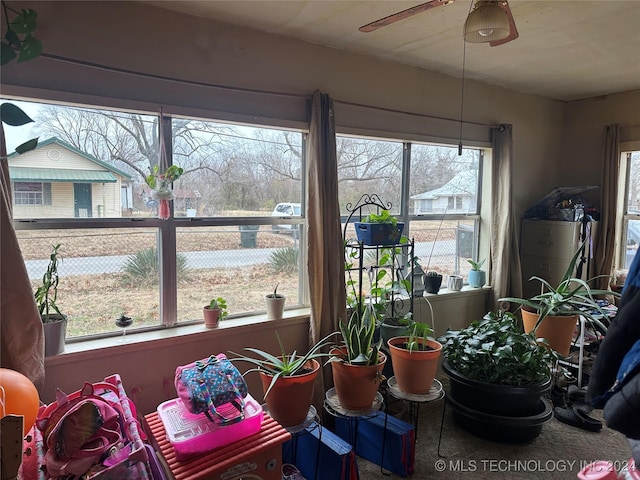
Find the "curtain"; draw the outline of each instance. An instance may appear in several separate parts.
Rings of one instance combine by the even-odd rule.
[[[512,168],[513,158],[512,125],[501,125],[493,129],[492,136],[492,195],[491,204],[492,210],[490,240],[492,283],[492,310],[499,308],[498,299],[507,296],[522,297],[522,279],[518,241],[517,228],[518,223],[514,217],[512,205]]]
[[[603,149],[603,168],[602,175],[603,181],[601,203],[601,215],[595,250],[595,275],[611,275],[613,270],[616,238],[616,208],[620,163],[620,157],[619,140],[620,130],[618,125],[609,125],[604,128]],[[593,285],[594,288],[603,289],[609,289],[610,278],[600,278],[597,285]]]
[[[312,345],[329,334],[338,330],[338,319],[346,317],[346,297],[344,277],[344,254],[338,198],[337,160],[333,103],[329,96],[316,91],[312,97],[310,128],[307,146],[308,172],[308,195],[307,208],[308,242],[308,267],[311,313],[310,341]],[[314,391],[314,405],[322,406],[325,390],[332,384],[331,367],[325,366]]]
[[[12,222],[12,200],[4,130],[0,126],[0,274],[0,367],[18,371],[31,380],[41,393],[44,385],[44,335],[42,323],[34,299],[34,295]]]

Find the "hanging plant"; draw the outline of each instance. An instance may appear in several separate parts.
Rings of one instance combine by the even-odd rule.
[[[182,168],[175,165],[168,167],[162,174],[157,164],[152,169],[150,174],[145,179],[148,186],[152,189],[151,196],[159,202],[158,215],[160,219],[168,219],[170,216],[169,202],[175,198],[172,188],[172,183],[180,177],[185,172]]]

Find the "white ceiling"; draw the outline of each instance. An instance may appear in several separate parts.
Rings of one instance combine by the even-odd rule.
[[[491,48],[488,44],[466,44],[465,76],[513,90],[568,101],[633,90],[640,89],[640,0],[509,0],[520,38],[503,45]],[[370,33],[362,33],[357,29],[365,24],[421,3],[408,1],[286,0],[281,1],[261,0],[188,0],[173,1],[151,0],[147,2],[165,8],[336,48],[422,67],[461,78],[463,51],[462,28],[472,0],[457,0],[451,5],[437,7]]]

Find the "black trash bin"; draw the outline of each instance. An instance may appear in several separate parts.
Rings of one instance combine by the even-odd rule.
[[[246,248],[256,248],[257,242],[257,233],[259,229],[258,225],[239,225],[241,240],[241,247]]]

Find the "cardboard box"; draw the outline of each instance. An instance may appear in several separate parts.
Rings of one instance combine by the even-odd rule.
[[[369,418],[335,418],[335,433],[346,441],[350,441],[354,443],[357,455],[362,457],[398,475],[405,477],[413,473],[415,456],[415,430],[414,426],[395,417],[382,412],[377,412]],[[357,430],[357,439],[352,437]],[[384,437],[384,459],[383,456],[383,439]]]
[[[283,444],[282,458],[284,463],[292,463],[298,468],[306,480],[321,480],[325,479],[338,480],[358,480],[359,478],[355,453],[351,445],[326,428],[314,422],[309,427],[297,433],[293,433],[291,439]]]

